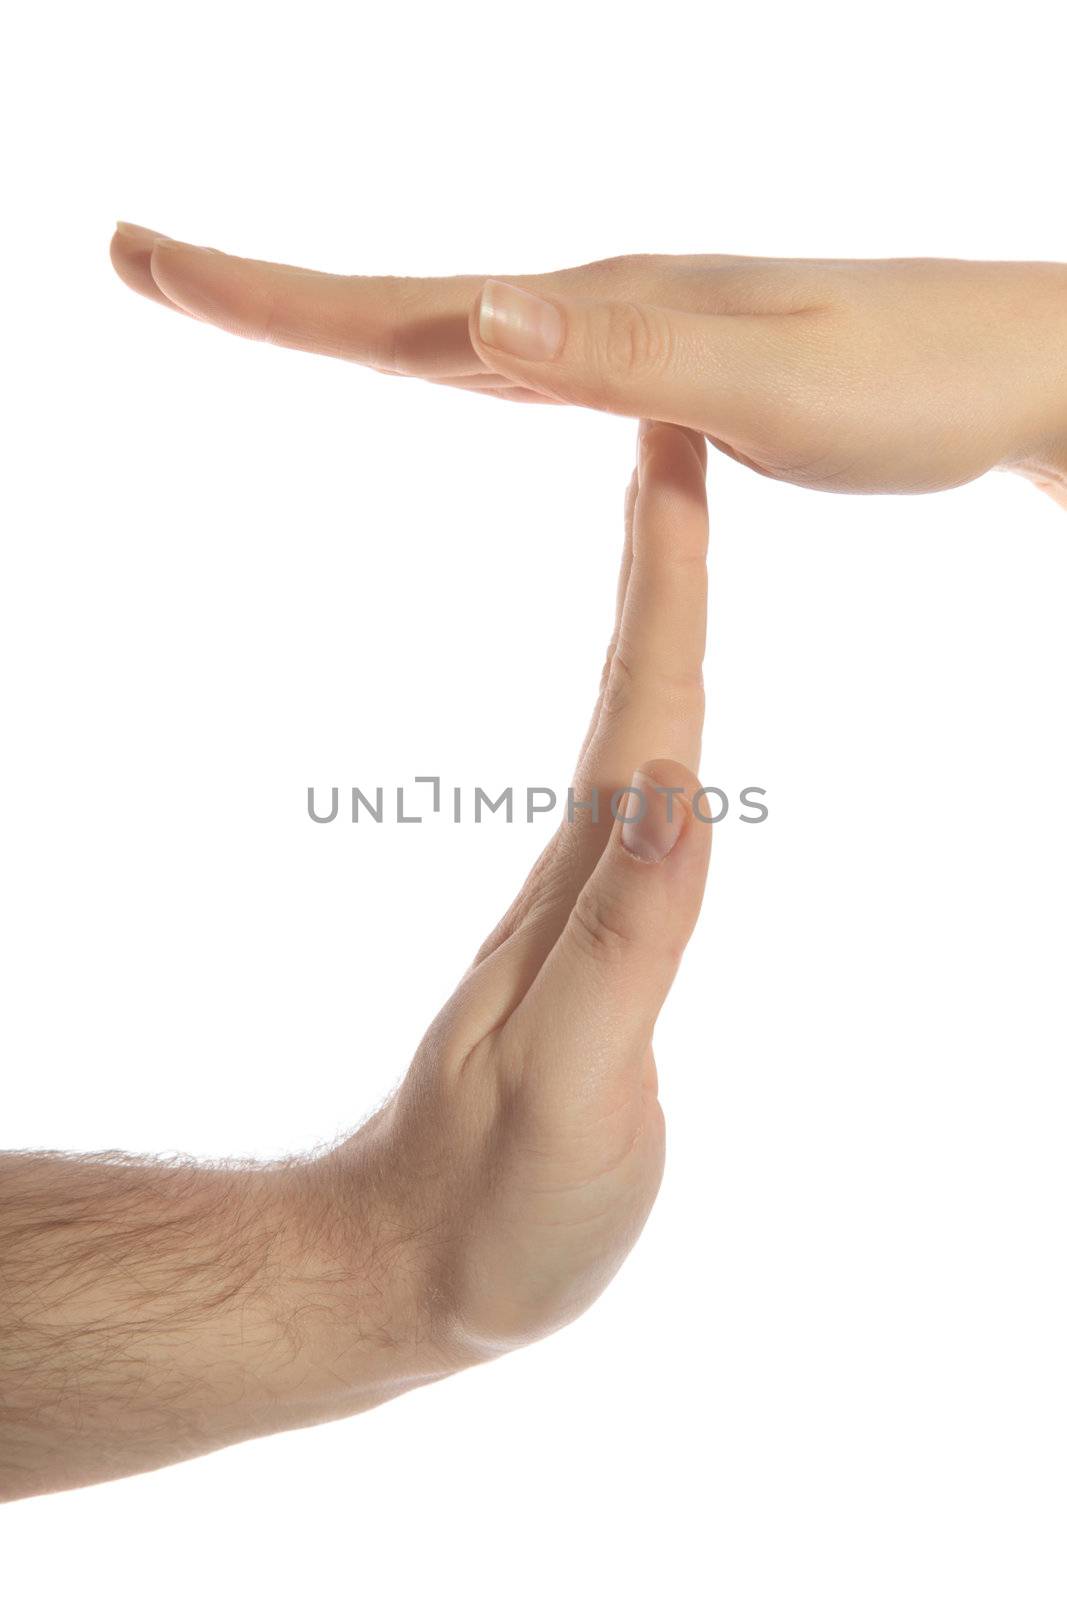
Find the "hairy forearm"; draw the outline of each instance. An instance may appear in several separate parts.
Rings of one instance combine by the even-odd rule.
[[[377,1205],[370,1161],[331,1158],[272,1166],[221,1167],[136,1160],[118,1154],[76,1159],[53,1154],[0,1155],[0,1499],[47,1492],[147,1470],[247,1438],[363,1410],[449,1370],[420,1325],[420,1293],[402,1235]]]

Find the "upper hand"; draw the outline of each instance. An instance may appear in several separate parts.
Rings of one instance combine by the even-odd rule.
[[[122,224],[111,243],[113,264],[130,287],[235,333],[512,399],[571,403],[676,423],[701,432],[715,445],[763,474],[811,487],[854,492],[920,492],[961,484],[996,466],[1014,467],[1062,494],[1067,479],[1067,267],[1041,263],[983,263],[945,260],[799,261],[722,256],[622,257],[549,274],[418,279],[337,276],[223,255]]]

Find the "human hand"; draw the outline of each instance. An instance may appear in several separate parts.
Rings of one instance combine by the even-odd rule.
[[[112,262],[131,288],[232,332],[514,400],[568,402],[632,416],[650,416],[701,432],[718,448],[765,475],[808,487],[849,492],[920,492],[953,487],[996,467],[1017,469],[1060,496],[1067,494],[1067,265],[915,259],[875,261],[797,261],[726,256],[627,256],[552,273],[488,281],[484,276],[420,279],[334,276],[202,250],[123,223],[112,242]]]
[[[252,1437],[355,1413],[548,1333],[580,1313],[607,1283],[637,1237],[659,1187],[664,1137],[651,1044],[653,1027],[699,910],[711,839],[706,810],[692,811],[703,709],[701,679],[706,597],[705,447],[699,436],[656,424],[641,433],[638,471],[630,486],[617,620],[597,705],[573,783],[579,807],[599,796],[599,817],[579,808],[558,830],[522,891],[425,1037],[396,1096],[350,1138],[318,1157],[258,1166],[18,1153],[0,1155],[0,1368],[8,1377],[0,1425],[0,1500],[63,1489],[148,1470]],[[612,824],[611,797],[631,784],[644,790],[645,814]]]
[[[704,490],[705,448],[700,436],[657,423],[640,431],[639,462],[627,496],[626,535],[615,626],[596,707],[573,781],[575,817],[563,821],[516,900],[429,1031],[395,1100],[333,1158],[359,1182],[371,1171],[375,1229],[406,1242],[407,1279],[427,1285],[417,1298],[430,1339],[462,1363],[491,1356],[549,1333],[581,1312],[610,1280],[640,1232],[660,1183],[665,1140],[652,1049],[652,1030],[699,912],[711,840],[706,801],[692,814],[703,717],[702,661],[705,635],[707,514]],[[630,786],[642,790],[643,818],[612,822],[612,796]],[[582,808],[597,797],[599,816]]]

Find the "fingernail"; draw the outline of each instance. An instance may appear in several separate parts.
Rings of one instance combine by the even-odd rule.
[[[668,855],[679,838],[683,823],[683,806],[680,794],[657,785],[646,775],[639,770],[633,774],[624,823],[621,832],[622,844],[632,855],[647,863],[658,863]]]
[[[116,222],[115,228],[118,233],[136,243],[150,245],[167,237],[153,230],[121,220]]]
[[[485,282],[481,295],[478,320],[479,336],[486,345],[523,360],[542,361],[553,359],[561,350],[564,334],[563,316],[555,306],[523,290],[497,280]]]
[[[210,247],[200,246],[170,238],[166,236],[158,235],[153,238],[153,251],[180,254],[218,254]]]

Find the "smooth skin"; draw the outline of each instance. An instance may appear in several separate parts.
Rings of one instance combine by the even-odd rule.
[[[951,488],[997,467],[1022,472],[1067,506],[1067,265],[943,260],[800,261],[717,255],[620,257],[548,274],[431,279],[341,276],[223,254],[121,222],[111,242],[112,262],[126,284],[162,304],[244,336],[516,401],[573,404],[683,425],[762,474],[806,487],[845,492],[910,493]]]
[[[664,1128],[652,1044],[653,1029],[699,912],[712,840],[696,777],[703,718],[707,521],[704,439],[656,423],[642,428],[629,494],[616,620],[594,712],[573,780],[576,804],[426,1036],[396,1096],[353,1136],[318,1157],[258,1168],[159,1163],[112,1155],[93,1159],[29,1153],[0,1157],[0,1493],[12,1499],[140,1472],[255,1436],[351,1414],[546,1335],[579,1315],[605,1288],[636,1241],[656,1195],[664,1163]]]

